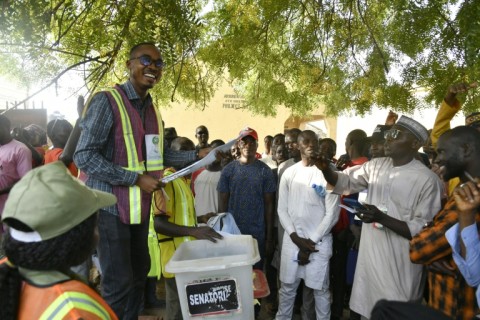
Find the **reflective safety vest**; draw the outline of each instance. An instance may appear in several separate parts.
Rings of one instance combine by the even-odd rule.
[[[113,163],[121,166],[126,170],[136,172],[140,174],[145,172],[154,177],[160,179],[162,175],[163,165],[163,126],[160,112],[152,105],[146,107],[143,121],[138,112],[132,105],[122,88],[118,86],[104,91],[109,99],[114,118],[114,125],[115,155],[113,159]],[[119,213],[120,219],[123,223],[130,224],[139,224],[148,220],[150,211],[151,198],[151,194],[143,191],[137,185],[131,186],[112,185],[112,191],[118,198],[117,206]],[[144,159],[144,155],[142,150],[144,145],[147,159]],[[148,143],[145,139],[151,139]],[[156,157],[149,156],[147,155],[156,155]]]
[[[26,283],[23,287],[21,295],[18,317],[19,320],[42,319],[40,320],[53,319],[118,319],[106,302],[94,291],[91,288],[79,281],[71,280],[62,283],[56,284],[50,287],[37,287]]]
[[[161,275],[160,262],[160,249],[159,245],[158,236],[154,228],[154,223],[153,214],[154,210],[150,216],[148,236],[148,244],[150,260],[150,269],[147,277],[154,277],[160,279]],[[152,200],[152,211],[154,204]],[[155,194],[152,196],[155,197]]]
[[[191,190],[184,177],[180,177],[168,183],[167,184],[164,189],[168,197],[166,200],[166,212],[169,217],[168,221],[178,225],[192,227],[196,226],[196,216],[194,206],[194,198]],[[158,234],[158,238],[160,249],[160,266],[162,271],[162,275],[167,278],[171,278],[175,275],[165,271],[165,266],[171,258],[176,250],[183,242],[195,240],[195,238],[186,236],[182,237],[172,237],[161,234]],[[175,171],[169,168],[165,170],[165,176],[171,175]],[[158,193],[157,191],[154,196]]]
[[[42,319],[40,320],[53,319],[96,319],[118,319],[114,312],[106,302],[92,289],[81,281],[73,280],[67,275],[57,271],[36,271],[19,268],[19,272],[26,281],[23,282],[21,290],[17,319],[21,320]],[[7,259],[1,259],[0,264],[7,263]]]

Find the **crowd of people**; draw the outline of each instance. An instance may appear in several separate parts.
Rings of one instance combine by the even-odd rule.
[[[319,138],[314,131],[295,128],[263,137],[264,153],[259,153],[259,136],[254,128],[244,127],[229,152],[217,152],[215,161],[191,174],[166,183],[162,180],[200,159],[226,142],[219,139],[210,141],[208,127],[200,124],[195,132],[197,144],[166,125],[149,92],[162,77],[163,61],[159,50],[153,43],[140,43],[132,48],[126,65],[130,78],[124,83],[94,95],[86,106],[79,108],[80,119],[74,127],[65,120],[56,119],[49,122],[45,132],[40,128],[12,128],[7,117],[0,114],[0,211],[2,220],[0,262],[0,318],[137,319],[144,309],[161,305],[155,294],[157,278],[165,278],[166,319],[183,319],[174,275],[164,268],[182,242],[204,239],[214,242],[223,240],[222,232],[250,235],[257,240],[261,260],[252,267],[265,271],[271,294],[261,301],[271,318],[290,320],[296,311],[305,319],[470,319],[479,314],[480,250],[478,223],[480,219],[480,112],[466,116],[465,125],[450,129],[450,121],[461,108],[457,95],[475,89],[476,84],[457,84],[449,88],[430,131],[415,119],[390,112],[383,123],[372,127],[371,135],[351,127],[345,142],[345,154],[336,159],[336,142],[330,138]],[[101,279],[100,295],[85,284],[92,266],[92,250],[96,252]],[[44,149],[47,135],[51,142],[51,148]]]

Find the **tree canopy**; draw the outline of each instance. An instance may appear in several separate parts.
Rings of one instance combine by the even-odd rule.
[[[244,99],[247,107],[255,113],[273,115],[280,104],[291,109],[294,114],[305,114],[324,102],[328,114],[335,115],[345,110],[353,110],[363,115],[374,106],[406,112],[440,102],[450,84],[461,82],[473,82],[480,79],[480,0],[194,0],[3,0],[0,16],[0,75],[12,77],[26,86],[56,84],[66,72],[78,72],[90,92],[126,79],[125,63],[130,47],[139,42],[152,41],[158,45],[166,62],[163,79],[153,92],[156,102],[162,104],[183,100],[196,107],[204,108],[220,83],[227,80]],[[471,90],[464,99],[467,112],[478,108],[480,101],[478,90]],[[425,89],[427,93],[423,98],[415,93]]]

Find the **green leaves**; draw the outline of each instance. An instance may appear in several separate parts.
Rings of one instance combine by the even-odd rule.
[[[432,0],[422,1],[400,0],[369,1],[363,0],[213,0],[115,0],[48,0],[4,1],[0,17],[0,59],[0,74],[19,79],[26,86],[59,82],[64,72],[77,72],[82,76],[88,89],[92,91],[126,80],[125,64],[129,48],[138,42],[153,41],[160,47],[167,65],[162,80],[153,93],[158,103],[167,104],[173,101],[186,100],[194,107],[205,108],[219,85],[227,79],[244,98],[246,106],[255,113],[273,115],[280,104],[290,108],[294,114],[305,114],[324,103],[328,114],[335,115],[345,110],[353,110],[361,114],[368,112],[374,105],[399,111],[409,111],[439,102],[451,83],[479,81],[480,68],[480,0]],[[465,100],[465,112],[478,108],[478,94],[471,90]],[[428,91],[424,98],[415,94],[420,87]]]

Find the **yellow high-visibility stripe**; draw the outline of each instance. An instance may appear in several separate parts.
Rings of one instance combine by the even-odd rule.
[[[84,293],[78,292],[65,292],[56,298],[50,305],[42,314],[39,319],[42,320],[48,320],[63,319],[71,310],[75,309],[79,309],[84,310],[96,315],[101,319],[110,319],[110,316],[108,312],[100,303],[93,299],[88,295]]]
[[[132,171],[144,170],[144,167],[140,167],[140,164],[138,160],[138,156],[135,143],[133,136],[133,132],[129,117],[121,96],[116,89],[110,89],[109,92],[111,93],[117,104],[120,115],[123,134],[123,137],[126,145],[128,169]]]
[[[129,193],[130,215],[130,224],[140,224],[141,222],[141,188],[135,185],[130,187],[129,188]]]
[[[122,98],[118,90],[112,88],[108,91],[111,93],[117,104],[120,115],[122,128],[127,154],[127,160],[128,166],[124,169],[141,173],[145,170],[144,162],[139,162],[131,123],[125,106]],[[137,186],[131,186],[129,189],[129,202],[130,224],[139,224],[141,221],[141,189]]]
[[[154,107],[154,109],[157,119],[158,126],[159,140],[159,151],[161,155],[161,163],[159,164],[160,168],[157,170],[162,170],[164,169],[163,162],[164,139],[164,130],[162,117],[159,109],[158,109]]]

